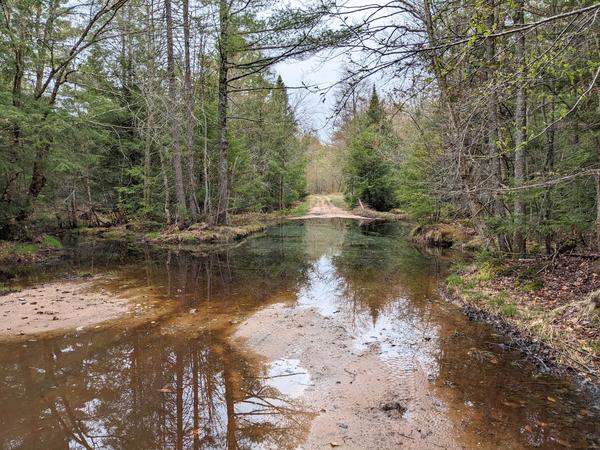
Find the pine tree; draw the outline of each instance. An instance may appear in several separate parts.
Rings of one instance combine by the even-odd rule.
[[[386,211],[396,206],[392,166],[384,158],[385,153],[388,148],[395,145],[395,137],[374,86],[368,107],[364,113],[358,117],[357,122],[352,128],[351,134],[347,146],[347,155],[344,173],[346,186],[345,193],[348,201],[355,205],[359,200],[378,210]]]

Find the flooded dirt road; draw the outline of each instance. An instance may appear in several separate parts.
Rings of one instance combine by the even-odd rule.
[[[371,220],[367,217],[357,215],[345,209],[336,206],[332,201],[328,195],[314,195],[310,197],[311,206],[306,215],[294,218],[294,220],[336,218],[364,220]]]
[[[19,269],[10,285],[21,287],[92,275],[89,281],[98,291],[130,300],[131,313],[100,328],[74,330],[57,335],[0,344],[0,449],[132,449],[455,448],[510,449],[533,448],[598,448],[600,444],[600,407],[569,380],[541,374],[488,326],[470,321],[455,307],[443,301],[437,292],[439,278],[443,276],[443,258],[425,255],[410,244],[404,227],[393,223],[358,224],[352,221],[330,219],[288,222],[230,249],[208,254],[157,250],[121,242],[83,242],[70,248],[70,257],[58,264]]]

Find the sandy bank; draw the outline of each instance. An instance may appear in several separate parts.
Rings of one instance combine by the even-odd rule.
[[[60,281],[22,290],[18,292],[8,294],[0,297],[0,340],[41,333],[73,328],[85,327],[118,317],[128,312],[129,308],[129,301],[102,290],[98,291],[93,288],[93,284],[91,280],[81,281]]]

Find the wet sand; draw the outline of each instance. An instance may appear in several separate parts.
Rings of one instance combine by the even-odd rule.
[[[115,295],[104,290],[95,288],[92,280],[62,281],[25,289],[18,292],[8,294],[0,297],[0,341],[17,337],[66,329],[80,329],[122,316],[129,311],[129,300]]]
[[[287,379],[287,383],[294,383],[294,374],[302,374],[309,379],[298,398],[306,404],[308,410],[317,414],[311,425],[306,441],[301,448],[320,449],[336,447],[351,449],[375,448],[380,449],[396,449],[400,447],[414,449],[444,448],[449,449],[462,448],[453,433],[451,421],[447,415],[447,406],[430,391],[426,374],[419,370],[401,375],[391,373],[379,357],[379,347],[374,345],[362,352],[353,348],[352,337],[344,326],[344,322],[333,317],[324,317],[311,308],[292,308],[281,304],[268,307],[258,312],[240,325],[234,337],[254,351],[271,360],[290,361],[298,360],[299,364]],[[279,381],[286,383],[286,377]]]

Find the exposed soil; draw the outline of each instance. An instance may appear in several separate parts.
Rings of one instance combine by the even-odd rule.
[[[313,198],[313,203],[308,213],[294,219],[331,218],[342,218],[366,220],[372,219],[370,217],[359,215],[353,212],[348,211],[338,207],[326,196],[322,195],[315,195]]]
[[[94,290],[92,280],[84,281],[63,281],[43,285],[0,296],[0,340],[3,340],[36,334],[72,328],[88,327],[123,315],[129,311],[129,301],[125,299],[103,290],[99,291]]]
[[[281,305],[274,305],[260,311],[240,325],[235,336],[255,351],[272,360],[299,360],[297,371],[302,370],[309,377],[300,398],[317,416],[313,421],[303,448],[317,449],[341,446],[346,449],[382,448],[396,449],[400,447],[415,449],[446,448],[463,448],[456,441],[445,405],[430,390],[426,374],[419,370],[400,375],[391,373],[378,356],[379,350],[375,345],[363,352],[353,349],[352,340],[342,321],[322,316],[311,308],[292,308]]]

